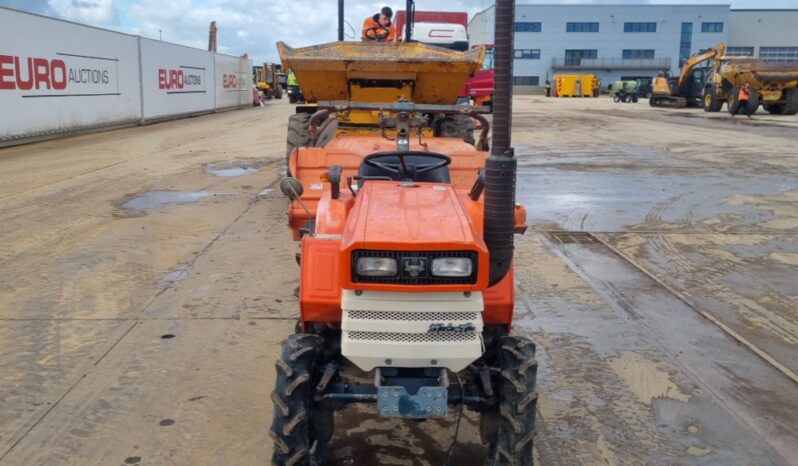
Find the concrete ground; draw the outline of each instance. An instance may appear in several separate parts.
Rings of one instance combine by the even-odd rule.
[[[538,342],[541,399],[536,454],[541,465],[601,464],[798,465],[798,186],[798,118],[757,115],[751,120],[693,110],[652,109],[643,103],[614,105],[608,98],[575,100],[520,96],[515,100],[514,139],[520,166],[517,198],[527,206],[530,230],[516,241],[517,307],[515,329]],[[280,176],[289,103],[272,101],[268,106],[0,150],[0,465],[175,464],[268,464],[273,368],[281,340],[292,331],[297,310],[295,247],[286,226],[286,201],[273,189]],[[383,421],[361,406],[338,414],[331,465],[439,465],[452,436],[452,421]],[[474,416],[467,414],[452,463],[478,466],[483,455]]]

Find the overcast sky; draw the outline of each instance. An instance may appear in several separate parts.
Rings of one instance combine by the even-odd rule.
[[[78,22],[157,39],[161,30],[163,40],[206,49],[209,23],[213,20],[217,21],[219,51],[235,55],[246,53],[256,62],[277,61],[275,42],[282,40],[295,47],[337,40],[337,0],[74,0],[0,0],[0,5],[62,18]],[[590,3],[632,4],[649,3],[679,3],[684,4],[731,3],[732,8],[798,8],[798,0],[738,0],[725,1],[610,0],[606,1],[562,0],[527,1],[517,0],[517,3]],[[397,9],[403,8],[404,0],[361,1],[345,0],[347,21],[358,30],[365,16],[373,14],[386,4]],[[416,0],[417,10],[469,11],[469,16],[493,4],[491,0],[449,0],[443,1]]]

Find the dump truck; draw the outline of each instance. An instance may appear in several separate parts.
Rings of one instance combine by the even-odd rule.
[[[724,57],[715,64],[710,80],[705,86],[703,96],[703,109],[708,112],[718,112],[726,102],[728,111],[733,114],[737,112],[739,104],[737,99],[740,87],[747,82],[752,90],[748,106],[750,112],[754,113],[761,104],[767,112],[776,115],[798,115],[798,63],[773,63],[761,59],[737,57]]]
[[[443,419],[454,409],[458,427],[465,407],[479,412],[481,440],[487,447],[486,464],[532,466],[537,398],[535,344],[527,337],[511,333],[514,306],[513,237],[525,230],[525,208],[515,202],[516,161],[511,144],[511,116],[514,0],[497,0],[495,34],[496,74],[492,128],[483,106],[455,105],[459,88],[483,63],[485,48],[457,52],[412,41],[412,23],[407,26],[403,43],[337,42],[299,48],[277,43],[282,64],[295,73],[310,105],[297,106],[287,122],[287,175],[279,186],[289,200],[289,225],[299,245],[299,307],[296,331],[283,342],[276,367],[271,434],[274,443],[272,465],[323,465],[327,446],[334,433],[334,412],[356,403],[370,405],[373,415],[389,418]],[[339,1],[339,39],[344,23]],[[455,446],[459,429],[455,427],[451,446]],[[412,11],[413,0],[407,0],[407,11]]]
[[[557,74],[554,78],[554,91],[553,95],[556,97],[598,97],[600,92],[601,82],[599,78],[593,74]]]
[[[671,77],[666,73],[661,73],[654,78],[651,96],[649,102],[651,106],[680,108],[689,107],[699,107],[703,105],[705,86],[710,81],[713,71],[711,67],[702,65],[709,60],[718,61],[725,53],[725,47],[724,43],[719,43],[715,48],[711,48],[693,55],[683,63],[678,77]]]

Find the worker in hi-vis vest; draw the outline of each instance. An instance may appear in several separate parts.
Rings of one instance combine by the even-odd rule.
[[[362,41],[389,42],[394,42],[396,30],[392,20],[393,12],[390,7],[384,6],[380,12],[372,16],[367,17],[364,22],[362,30]]]
[[[749,108],[749,102],[751,91],[750,84],[747,82],[740,87],[737,98],[738,102],[738,106],[736,110],[733,114],[734,117],[739,113],[745,113],[750,119],[752,114],[756,112],[756,108]]]

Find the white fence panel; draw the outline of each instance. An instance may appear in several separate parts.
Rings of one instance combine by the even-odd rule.
[[[215,54],[215,63],[216,101],[216,108],[219,109],[250,105],[252,101],[252,89],[253,85],[252,74],[252,60],[220,54]]]
[[[139,120],[141,116],[137,37],[84,26],[31,14],[0,8],[0,142],[44,135],[133,122]]]
[[[214,56],[210,52],[149,39],[141,38],[141,58],[143,101],[143,119],[155,119],[191,113],[207,112],[214,111]]]

